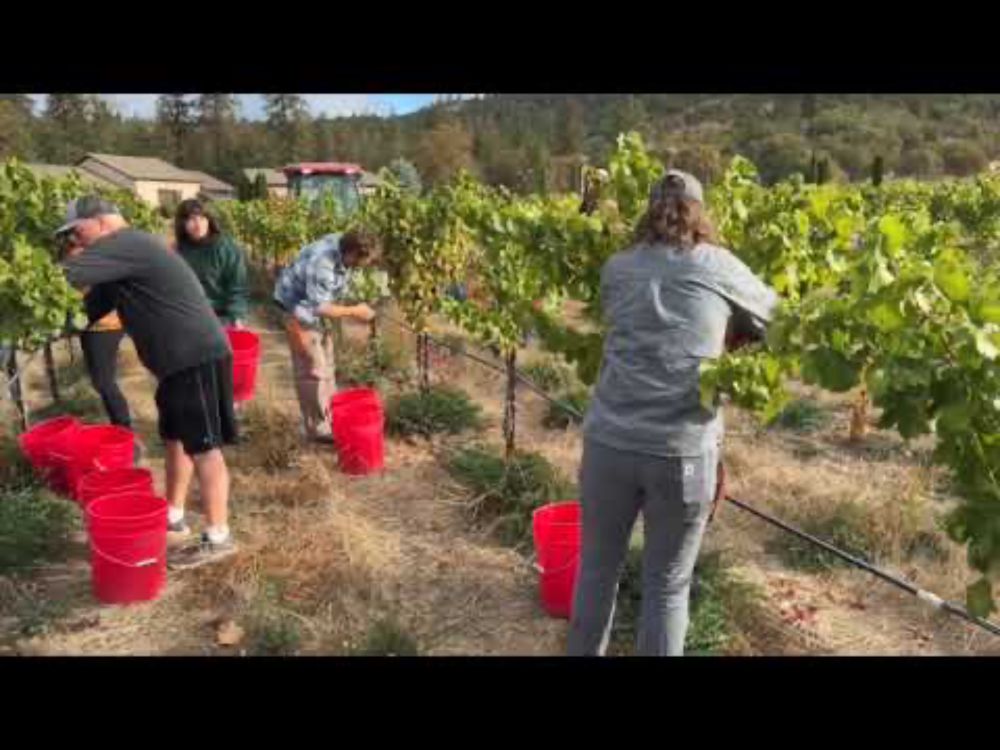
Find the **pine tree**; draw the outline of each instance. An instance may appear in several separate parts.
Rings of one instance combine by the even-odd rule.
[[[251,193],[255,199],[267,199],[269,192],[266,175],[263,172],[259,172],[255,178]]]
[[[88,107],[88,96],[80,94],[48,94],[44,116],[47,123],[47,136],[43,156],[46,161],[59,164],[74,164],[87,152],[84,143],[86,138]]]
[[[283,162],[293,162],[305,158],[308,148],[308,135],[309,113],[305,98],[297,94],[264,94],[267,127],[278,144],[276,151]]]
[[[422,182],[418,171],[415,165],[411,162],[401,158],[397,158],[391,162],[388,166],[389,171],[393,173],[403,189],[418,195],[422,192]]]
[[[178,166],[183,166],[185,159],[185,144],[195,125],[194,111],[194,103],[184,94],[164,94],[157,99],[157,120],[166,131],[172,154],[172,159]]]
[[[877,155],[873,161],[871,173],[872,184],[876,187],[882,185],[884,174],[884,160],[881,155]]]
[[[235,123],[238,112],[238,102],[234,94],[201,94],[195,102],[194,109],[200,136],[205,139],[207,153],[202,165],[208,172],[219,173],[230,170],[230,153],[235,136]]]

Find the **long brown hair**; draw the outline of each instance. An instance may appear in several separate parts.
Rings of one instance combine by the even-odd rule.
[[[717,233],[702,203],[674,195],[668,195],[651,202],[646,212],[636,226],[635,241],[651,244],[664,244],[689,249],[702,242],[717,243]]]

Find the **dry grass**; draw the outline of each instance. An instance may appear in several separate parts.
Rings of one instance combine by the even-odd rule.
[[[387,442],[385,475],[351,479],[338,473],[331,449],[302,448],[297,435],[298,412],[289,372],[288,353],[280,333],[272,329],[267,334],[256,412],[244,414],[250,442],[231,451],[233,476],[233,525],[242,550],[232,561],[173,577],[161,601],[133,608],[92,609],[85,561],[58,570],[66,581],[46,587],[39,597],[71,601],[80,629],[60,628],[16,641],[19,653],[153,654],[239,653],[217,648],[211,623],[230,616],[247,629],[247,652],[360,653],[376,642],[414,645],[421,654],[558,654],[563,650],[566,622],[545,617],[537,601],[537,578],[525,558],[470,527],[466,496],[457,492],[428,447]],[[831,415],[830,424],[808,435],[759,430],[744,415],[730,414],[727,455],[734,495],[798,524],[833,517],[846,501],[856,506],[878,558],[927,588],[950,598],[960,598],[967,577],[961,548],[945,543],[945,558],[915,551],[921,541],[941,541],[933,519],[940,510],[940,473],[926,467],[926,448],[906,445],[876,430],[861,447],[848,446],[849,404],[828,394],[809,394]],[[787,568],[765,545],[782,538],[756,520],[727,507],[708,533],[706,551],[723,550],[735,576],[760,589],[763,598],[752,608],[732,612],[739,626],[726,652],[743,654],[858,653],[866,654],[991,653],[997,648],[964,626],[929,612],[922,604],[861,572],[839,568],[819,576]],[[555,432],[542,426],[547,404],[522,389],[518,398],[518,444],[539,452],[571,478],[576,475],[581,449],[579,428]],[[502,378],[458,357],[436,362],[432,378],[464,389],[483,407],[489,444],[499,446]],[[141,431],[156,435],[150,378],[140,368],[121,377]],[[412,337],[387,324],[382,332],[412,362]],[[364,326],[344,326],[351,348],[363,346]],[[43,378],[33,374],[32,398],[44,399]]]
[[[245,471],[261,470],[267,473],[276,473],[290,470],[298,465],[303,442],[300,435],[299,420],[288,412],[266,402],[253,402],[239,415],[240,443],[236,449],[228,451],[227,460],[232,466]]]

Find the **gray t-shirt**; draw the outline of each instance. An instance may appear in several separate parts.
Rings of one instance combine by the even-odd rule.
[[[125,330],[134,341],[140,361],[160,380],[182,370],[232,354],[228,340],[194,272],[179,255],[170,251],[161,239],[145,232],[126,228],[99,239],[79,255],[64,261],[65,274],[72,285],[92,287],[85,299],[89,319],[94,322],[116,308]]]
[[[720,409],[705,410],[700,403],[699,372],[701,360],[722,355],[727,326],[733,314],[740,316],[741,328],[763,332],[777,302],[776,295],[727,249],[703,243],[687,251],[662,245],[637,245],[612,257],[602,270],[601,297],[607,327],[601,371],[592,403],[583,425],[586,437],[614,448],[659,456],[695,456],[721,441],[723,427]]]

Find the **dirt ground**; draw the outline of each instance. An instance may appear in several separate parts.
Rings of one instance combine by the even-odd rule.
[[[0,605],[32,608],[46,624],[37,634],[8,639],[7,652],[23,654],[98,655],[231,655],[256,652],[294,629],[296,654],[355,654],[378,622],[389,622],[415,640],[422,655],[555,655],[562,652],[567,622],[547,617],[538,603],[536,575],[529,560],[470,528],[461,493],[437,461],[433,444],[387,440],[385,474],[354,479],[339,473],[332,449],[301,448],[295,436],[297,411],[285,342],[273,324],[260,317],[264,353],[257,396],[257,435],[269,436],[228,450],[233,473],[232,526],[242,549],[235,558],[208,568],[170,575],[167,590],[157,602],[127,607],[101,607],[91,597],[85,539],[81,538],[68,563],[44,567],[28,580],[0,579]],[[847,444],[849,401],[813,394],[833,416],[827,428],[804,436],[783,430],[760,430],[749,416],[729,412],[726,454],[734,496],[790,521],[807,519],[845,499],[862,505],[888,546],[886,565],[944,597],[960,602],[968,576],[960,547],[938,540],[943,551],[932,560],[908,560],[891,554],[892,541],[905,535],[890,524],[904,506],[930,534],[945,502],[936,472],[928,468],[927,445],[908,446],[876,429],[860,447]],[[780,553],[783,536],[733,506],[724,508],[707,535],[706,548],[720,550],[738,575],[760,588],[762,615],[749,634],[750,654],[929,655],[999,654],[1000,640],[944,615],[863,572],[843,569],[816,574],[786,566]],[[575,475],[582,446],[578,428],[555,432],[541,426],[546,404],[525,390],[519,394],[519,445],[542,453],[569,474]],[[500,444],[501,377],[459,357],[435,362],[434,377],[462,387],[481,404],[489,422],[482,438]],[[162,457],[155,431],[154,383],[126,343],[121,380],[148,452],[146,460],[162,490]],[[290,457],[291,468],[268,472],[254,453],[262,445]],[[229,620],[243,632],[234,645],[220,645],[217,626]],[[47,403],[42,372],[32,372],[30,403]]]

